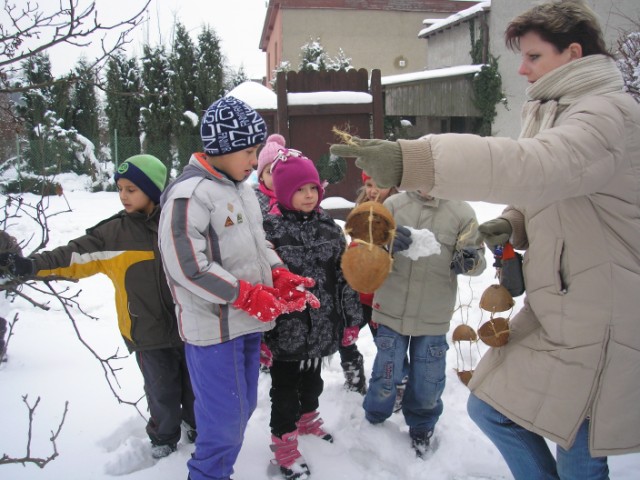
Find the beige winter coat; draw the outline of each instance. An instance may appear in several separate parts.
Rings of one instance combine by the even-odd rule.
[[[554,96],[536,95],[543,116],[544,100],[559,100],[551,122],[532,138],[510,139],[448,134],[428,137],[424,141],[402,142],[404,164],[402,189],[421,188],[440,198],[475,200],[516,205],[523,223],[516,222],[518,215],[507,214],[520,238],[528,243],[524,264],[527,303],[512,319],[512,335],[507,346],[490,350],[479,363],[469,387],[479,397],[517,423],[567,448],[571,446],[583,419],[591,417],[590,450],[594,457],[640,451],[640,106],[622,90],[622,81],[613,61],[598,55],[572,62],[549,73],[528,89],[542,90],[547,76],[555,76],[565,87]]]

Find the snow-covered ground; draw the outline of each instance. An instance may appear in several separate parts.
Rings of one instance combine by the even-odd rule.
[[[151,459],[143,419],[132,406],[118,402],[110,390],[98,361],[81,343],[69,319],[53,300],[47,313],[18,298],[12,304],[3,296],[0,300],[0,315],[9,320],[17,313],[19,318],[9,343],[8,361],[0,366],[0,455],[18,458],[27,455],[28,410],[22,398],[27,395],[30,406],[40,397],[34,420],[30,456],[45,458],[53,454],[49,438],[58,427],[67,401],[68,413],[57,441],[58,457],[43,469],[33,465],[0,465],[0,478],[10,480],[100,480],[118,477],[134,480],[183,479],[187,477],[186,463],[193,450],[193,445],[181,441],[177,452],[159,461]],[[381,426],[371,426],[364,420],[360,395],[342,390],[343,379],[338,356],[327,360],[324,369],[325,390],[320,399],[320,410],[327,428],[335,436],[335,443],[329,444],[318,439],[301,438],[300,447],[316,480],[512,479],[504,462],[494,447],[469,419],[465,408],[468,390],[457,378],[455,368],[461,365],[460,350],[452,344],[448,356],[447,384],[444,395],[445,410],[436,430],[439,447],[426,461],[416,459],[409,445],[408,430],[400,413]],[[102,357],[118,352],[126,357],[117,362],[121,399],[134,402],[143,395],[142,378],[133,357],[128,356],[117,328],[111,283],[103,276],[96,276],[74,284],[58,282],[57,289],[69,286],[73,291],[80,290],[79,299],[84,311],[100,320],[92,320],[74,311],[80,335]],[[119,210],[117,193],[74,191],[73,180],[63,181],[66,197],[51,197],[50,212],[65,210],[68,202],[74,211],[50,217],[51,238],[48,247],[52,248],[82,234],[85,229]],[[265,480],[271,454],[269,447],[270,377],[261,373],[258,407],[249,424],[244,445],[236,465],[235,480]],[[488,316],[478,308],[479,298],[485,288],[494,282],[494,269],[489,266],[482,276],[474,279],[460,278],[460,302],[464,306],[454,314],[453,325],[464,322],[476,328]],[[611,479],[637,480],[640,470],[640,455],[610,457]],[[365,357],[366,369],[370,371],[376,349],[367,328],[363,330],[358,345]],[[26,219],[16,219],[7,230],[19,239],[27,239],[34,230]],[[480,222],[493,218],[501,211],[501,206],[473,202]],[[473,366],[486,347],[463,345],[462,352],[466,367]],[[24,289],[38,300],[46,299]],[[27,195],[26,200],[34,203],[36,197]]]

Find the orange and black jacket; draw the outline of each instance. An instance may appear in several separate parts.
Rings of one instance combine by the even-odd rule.
[[[70,241],[67,245],[31,256],[35,263],[36,275],[41,277],[53,275],[76,279],[88,277],[102,272],[110,278],[115,289],[115,299],[119,329],[130,352],[134,351],[175,347],[183,345],[178,333],[173,301],[161,262],[158,246],[158,227],[160,208],[156,207],[150,216],[140,213],[129,214],[122,211],[87,230],[86,235]]]

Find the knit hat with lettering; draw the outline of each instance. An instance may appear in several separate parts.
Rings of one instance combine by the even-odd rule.
[[[273,162],[271,169],[274,189],[278,202],[284,207],[289,210],[294,210],[291,203],[293,195],[299,188],[308,183],[314,183],[318,188],[318,206],[323,199],[324,189],[320,181],[318,172],[313,161],[306,157],[299,151],[293,149],[281,148],[282,155],[277,160]]]
[[[272,134],[267,139],[265,145],[260,152],[258,156],[257,177],[259,180],[263,171],[268,165],[272,164],[279,150],[284,148],[286,142],[284,137],[279,134]]]
[[[209,106],[202,118],[201,125],[201,137],[205,153],[212,156],[217,156],[231,153],[258,145],[265,140],[267,131],[266,124],[262,117],[252,108],[237,98],[230,96],[221,98]]]
[[[114,176],[116,183],[119,178],[128,179],[144,192],[155,204],[159,204],[161,193],[164,189],[166,181],[167,170],[165,165],[157,158],[151,155],[143,154],[130,157],[120,164]]]

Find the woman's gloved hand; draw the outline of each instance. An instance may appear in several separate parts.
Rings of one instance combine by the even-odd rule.
[[[485,243],[491,252],[495,253],[495,246],[501,246],[508,242],[512,233],[512,227],[509,221],[503,218],[495,218],[479,225],[478,230],[483,237]]]
[[[361,139],[357,137],[351,137],[352,144],[335,144],[330,146],[330,153],[336,155],[344,157],[356,157],[356,166],[365,171],[376,183],[381,188],[390,188],[400,185],[402,179],[403,163],[401,148],[398,142],[389,141],[377,139]]]

